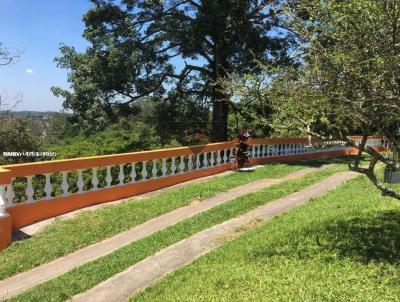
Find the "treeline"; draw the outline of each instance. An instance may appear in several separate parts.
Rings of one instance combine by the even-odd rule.
[[[118,118],[107,119],[100,128],[98,123],[83,125],[81,120],[77,121],[75,116],[67,113],[47,112],[3,112],[0,116],[0,164],[21,163],[42,160],[71,158],[129,152],[207,143],[210,141],[208,134],[210,130],[207,121],[209,111],[196,108],[197,112],[180,107],[173,108],[170,104],[154,102],[150,100],[143,99],[127,107],[120,113]],[[28,156],[16,157],[3,157],[3,152],[25,152],[54,152],[56,157]]]

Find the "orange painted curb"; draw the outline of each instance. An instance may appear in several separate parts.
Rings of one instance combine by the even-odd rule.
[[[10,215],[3,211],[0,211],[0,250],[4,249],[5,248],[11,243],[12,239],[12,219]]]
[[[0,168],[0,185],[6,185],[10,183],[11,181],[11,171],[6,169]]]

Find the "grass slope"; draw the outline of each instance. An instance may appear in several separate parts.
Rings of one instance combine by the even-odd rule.
[[[312,161],[293,164],[286,164],[268,165],[258,169],[253,173],[237,173],[213,178],[207,182],[188,184],[183,187],[163,192],[153,197],[140,200],[133,200],[87,212],[82,212],[72,219],[68,220],[58,220],[41,232],[26,240],[13,242],[8,248],[0,252],[0,280],[50,261],[67,254],[121,232],[155,217],[189,204],[195,199],[201,200],[209,198],[219,193],[250,182],[256,180],[264,178],[278,178],[301,169],[306,165],[318,165],[323,162]]]
[[[37,286],[14,298],[10,301],[63,301],[75,295],[88,289],[120,272],[141,260],[172,244],[200,231],[246,212],[260,205],[298,191],[327,177],[338,171],[346,169],[344,166],[336,166],[310,174],[301,179],[289,181],[272,186],[259,192],[246,195],[211,209],[147,237],[122,248],[111,254],[77,268],[59,277]]]
[[[157,284],[132,298],[130,301],[299,301],[400,301],[400,205],[398,201],[380,196],[379,192],[362,176],[349,182],[326,195],[274,219],[235,240],[228,242],[218,249],[204,256],[197,261],[173,273]]]

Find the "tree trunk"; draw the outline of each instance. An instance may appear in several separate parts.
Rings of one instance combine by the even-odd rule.
[[[222,54],[224,53],[224,48],[219,44],[220,38],[215,38],[214,56],[213,77],[214,86],[211,98],[213,106],[212,125],[212,141],[217,142],[228,141],[228,110],[229,98],[224,88],[221,84],[220,80],[224,79],[229,68],[226,57]]]
[[[212,131],[212,138],[213,142],[217,142],[226,141],[228,140],[228,101],[225,99],[215,99],[213,103],[213,108]]]

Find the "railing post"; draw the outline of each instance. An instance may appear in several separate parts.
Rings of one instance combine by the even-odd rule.
[[[11,216],[7,213],[5,209],[9,204],[6,198],[6,189],[5,191],[7,185],[12,185],[11,177],[10,175],[10,171],[6,170],[0,168],[0,251],[6,247],[11,243],[12,227],[12,220]]]
[[[1,210],[5,209],[7,205],[6,192],[6,185],[2,184],[0,184],[0,210]]]

